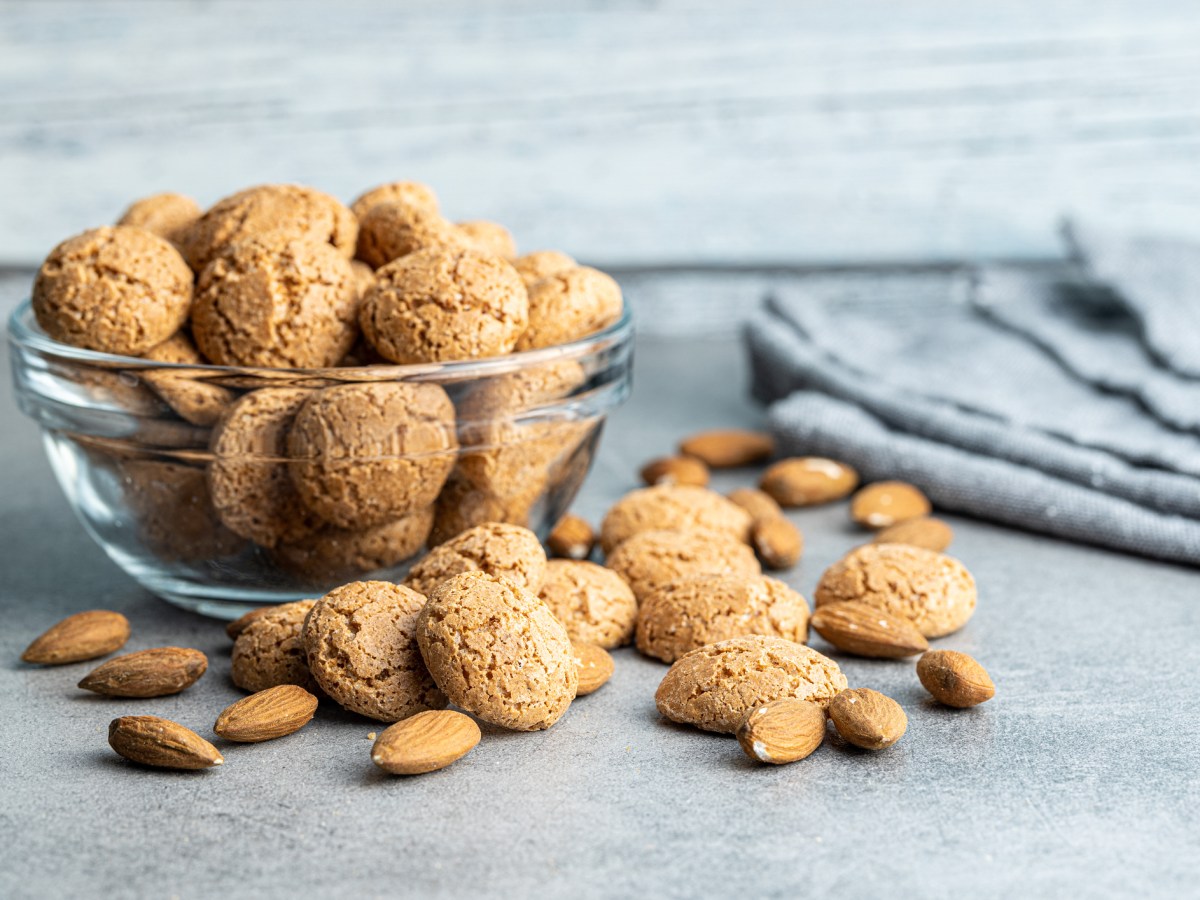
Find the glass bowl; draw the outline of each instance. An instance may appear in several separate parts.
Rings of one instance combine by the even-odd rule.
[[[77,516],[102,549],[145,588],[180,607],[229,619],[257,606],[317,596],[337,585],[366,577],[398,581],[425,549],[483,521],[505,521],[530,528],[543,538],[568,508],[590,467],[607,414],[627,398],[631,385],[633,330],[628,309],[617,324],[574,343],[482,360],[404,366],[378,365],[307,370],[167,364],[79,349],[53,341],[38,328],[28,301],[12,314],[9,331],[15,390],[21,410],[40,425],[50,465]]]

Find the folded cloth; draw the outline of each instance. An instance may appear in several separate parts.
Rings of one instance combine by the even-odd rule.
[[[1185,375],[1186,345],[1176,342],[1170,367],[1164,347],[1155,347],[1146,326],[1149,301],[1120,296],[1066,269],[1033,271],[1004,269],[821,280],[771,297],[747,327],[756,396],[771,404],[771,424],[788,452],[814,452],[846,458],[868,478],[905,477],[924,488],[939,506],[1036,530],[1167,559],[1200,564],[1200,384]]]

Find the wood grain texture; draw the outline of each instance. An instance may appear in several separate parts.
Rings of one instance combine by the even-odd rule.
[[[0,5],[0,263],[33,263],[66,234],[113,219],[130,199],[153,190],[179,189],[208,202],[246,184],[269,180],[307,181],[348,198],[365,186],[402,175],[434,183],[452,216],[503,219],[527,248],[558,246],[600,264],[711,260],[734,262],[959,258],[977,255],[1042,256],[1059,252],[1055,223],[1068,210],[1142,227],[1200,233],[1200,52],[1200,18],[1185,0],[1047,0],[983,5],[942,0],[849,0],[839,4],[674,2],[577,5],[551,2],[319,3],[264,0],[255,3],[33,2]]]

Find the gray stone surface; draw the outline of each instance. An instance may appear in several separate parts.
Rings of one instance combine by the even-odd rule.
[[[372,723],[327,707],[301,733],[264,745],[224,746],[226,766],[199,774],[140,769],[114,756],[106,745],[106,723],[121,713],[158,713],[206,733],[222,708],[240,695],[228,681],[228,644],[219,624],[178,611],[147,595],[102,555],[72,517],[50,473],[34,429],[12,404],[5,353],[0,404],[0,897],[446,896],[577,897],[1183,896],[1194,891],[1200,854],[1200,707],[1196,685],[1200,572],[957,519],[954,553],[974,571],[981,589],[979,612],[963,632],[938,644],[976,654],[996,678],[998,697],[976,710],[951,712],[926,701],[911,664],[843,659],[851,683],[888,692],[906,706],[908,735],[888,752],[870,756],[831,740],[807,761],[781,768],[752,766],[730,739],[670,725],[656,715],[652,694],[666,668],[623,649],[611,684],[574,705],[560,725],[538,735],[488,732],[474,753],[446,771],[408,780],[383,776],[368,761]],[[746,400],[742,353],[732,340],[641,342],[633,400],[611,421],[596,468],[576,508],[594,520],[633,482],[638,464],[697,427],[759,423],[761,414]],[[213,660],[209,674],[183,695],[146,701],[106,701],[73,688],[89,664],[40,671],[17,661],[28,640],[65,614],[92,606],[122,610],[134,624],[130,649],[171,643],[200,648]],[[859,541],[840,504],[794,515],[808,539],[804,562],[786,578],[809,596],[822,569]],[[0,309],[9,305],[20,285],[0,283]],[[721,490],[751,481],[741,473],[719,478]]]

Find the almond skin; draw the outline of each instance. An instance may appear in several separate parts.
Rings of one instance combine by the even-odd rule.
[[[105,610],[91,610],[73,615],[57,623],[32,642],[20,657],[24,662],[42,665],[58,665],[88,660],[109,654],[121,648],[129,638],[130,626],[127,618],[119,613]]]
[[[179,693],[199,679],[207,670],[207,658],[201,651],[175,647],[163,647],[134,652],[113,659],[96,668],[79,682],[78,687],[104,695],[116,697],[149,698]]]
[[[953,532],[949,525],[937,518],[921,517],[896,523],[877,532],[873,539],[874,543],[898,543],[943,553],[950,545],[953,539]]]
[[[756,761],[772,764],[785,764],[810,756],[822,743],[826,730],[826,716],[821,707],[809,701],[790,698],[785,698],[768,703],[751,711],[737,731],[737,741],[747,756]]]
[[[803,550],[803,536],[799,529],[785,517],[778,517],[759,519],[754,522],[751,532],[751,543],[764,567],[773,570],[791,569],[800,560]]]
[[[113,750],[125,758],[145,765],[175,769],[196,770],[222,765],[225,760],[214,746],[192,731],[172,721],[154,716],[124,716],[110,722],[108,740]]]
[[[852,601],[846,601],[817,607],[810,620],[811,627],[827,641],[841,651],[864,657],[898,659],[917,655],[928,649],[928,641],[912,623],[869,604]]]
[[[614,671],[614,662],[610,654],[603,648],[595,644],[581,643],[572,643],[572,649],[578,672],[578,685],[576,696],[583,696],[594,692],[607,683]]]
[[[378,767],[391,774],[410,775],[427,773],[444,768],[462,757],[477,745],[481,737],[480,729],[473,719],[459,712],[448,710],[431,710],[419,713],[390,726],[379,735],[372,748],[372,760]]]
[[[828,710],[829,717],[844,740],[858,747],[869,750],[882,750],[895,744],[906,732],[907,718],[901,706],[890,697],[870,689],[852,689],[843,691],[831,701]]]
[[[763,491],[755,488],[738,488],[728,493],[727,498],[747,511],[756,522],[761,519],[776,518],[782,516],[782,509],[774,499]]]
[[[679,457],[665,457],[653,460],[641,469],[640,476],[644,483],[649,486],[661,484],[680,484],[704,487],[708,485],[710,476],[708,467],[701,460],[691,457],[681,456]]]
[[[804,507],[832,502],[848,496],[858,484],[858,474],[854,469],[834,460],[818,457],[797,457],[783,460],[768,468],[761,479],[760,488],[784,508]]]
[[[712,469],[736,468],[752,465],[769,459],[775,453],[775,441],[769,434],[749,430],[732,429],[705,431],[691,436],[680,443],[679,450],[682,455],[696,458]]]
[[[984,667],[969,655],[956,651],[936,650],[925,653],[917,663],[917,674],[922,684],[936,700],[945,705],[957,708],[969,708],[990,700],[995,694],[995,686]]]
[[[915,486],[902,481],[886,481],[868,485],[855,494],[851,502],[850,514],[854,522],[866,528],[880,529],[913,519],[928,516],[932,508],[929,499]]]
[[[258,742],[270,740],[296,732],[312,719],[318,706],[318,698],[298,685],[285,684],[260,691],[232,704],[221,713],[214,726],[214,732],[221,737],[238,742]]]
[[[562,517],[553,529],[546,542],[551,554],[559,558],[582,560],[586,559],[591,555],[596,539],[595,531],[588,522],[580,517],[572,514],[567,514]]]

